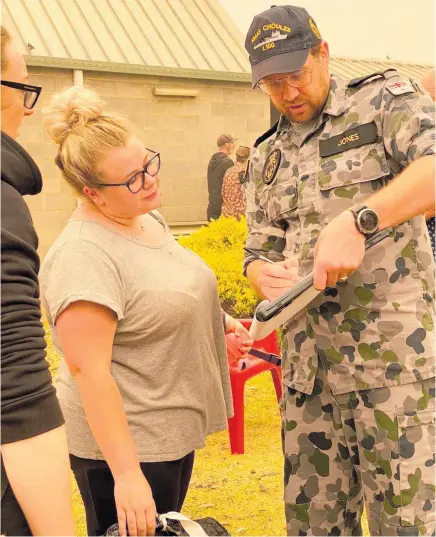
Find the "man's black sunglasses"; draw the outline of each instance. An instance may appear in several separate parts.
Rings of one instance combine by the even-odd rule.
[[[101,188],[106,187],[113,187],[124,186],[128,188],[131,193],[135,194],[139,192],[139,191],[143,189],[145,182],[145,175],[154,176],[159,172],[160,168],[160,153],[152,150],[148,148],[145,149],[150,152],[154,154],[148,161],[142,170],[136,173],[125,182],[116,184],[100,183],[96,184]]]
[[[24,92],[24,106],[28,109],[32,109],[35,105],[38,99],[43,87],[9,81],[1,80],[1,85],[15,89],[17,89]]]

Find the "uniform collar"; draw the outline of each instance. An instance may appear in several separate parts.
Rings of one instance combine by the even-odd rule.
[[[291,123],[289,119],[286,116],[282,115],[281,115],[278,123],[277,132],[279,133],[288,131],[291,125]]]

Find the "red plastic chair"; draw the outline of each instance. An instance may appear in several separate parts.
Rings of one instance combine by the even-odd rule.
[[[278,402],[282,396],[282,386],[281,369],[280,367],[249,355],[250,367],[241,371],[237,371],[235,367],[230,367],[230,376],[233,400],[234,412],[234,417],[228,420],[231,454],[244,454],[244,391],[247,380],[257,375],[266,371],[270,371],[273,381]],[[276,333],[274,332],[262,340],[255,342],[253,348],[269,353],[280,355],[280,352]],[[245,327],[249,329],[252,321],[250,320],[240,320]]]

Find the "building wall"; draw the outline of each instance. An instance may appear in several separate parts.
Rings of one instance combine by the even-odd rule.
[[[163,203],[162,212],[171,225],[205,222],[208,199],[206,173],[208,160],[216,149],[216,139],[220,133],[230,133],[238,138],[238,144],[251,146],[256,137],[268,128],[270,119],[269,101],[263,94],[251,90],[249,84],[232,82],[198,80],[98,72],[84,72],[84,83],[99,93],[107,102],[111,108],[128,117],[136,126],[145,145],[162,153],[161,186]],[[19,140],[34,158],[42,171],[44,186],[41,195],[26,197],[40,240],[40,252],[42,257],[65,225],[76,204],[76,199],[62,178],[54,162],[57,149],[44,131],[42,110],[53,94],[73,84],[73,72],[69,70],[29,67],[30,83],[41,85],[43,90],[34,114],[25,120],[21,129]],[[200,91],[197,97],[157,97],[152,94],[154,86],[195,88]]]

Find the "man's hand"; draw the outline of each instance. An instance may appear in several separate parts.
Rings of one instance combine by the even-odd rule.
[[[346,210],[331,221],[323,230],[320,234],[314,250],[314,287],[318,290],[323,290],[327,287],[331,287],[335,285],[339,279],[345,278],[359,267],[365,255],[365,237],[356,229],[353,215],[350,211]]]
[[[272,264],[264,263],[260,266],[257,281],[258,286],[263,296],[265,296],[268,300],[272,300],[282,295],[299,281],[298,270],[298,266],[296,261],[292,259],[288,259],[284,261]]]
[[[425,212],[425,219],[427,220],[435,216],[435,209],[433,206],[433,208]]]

